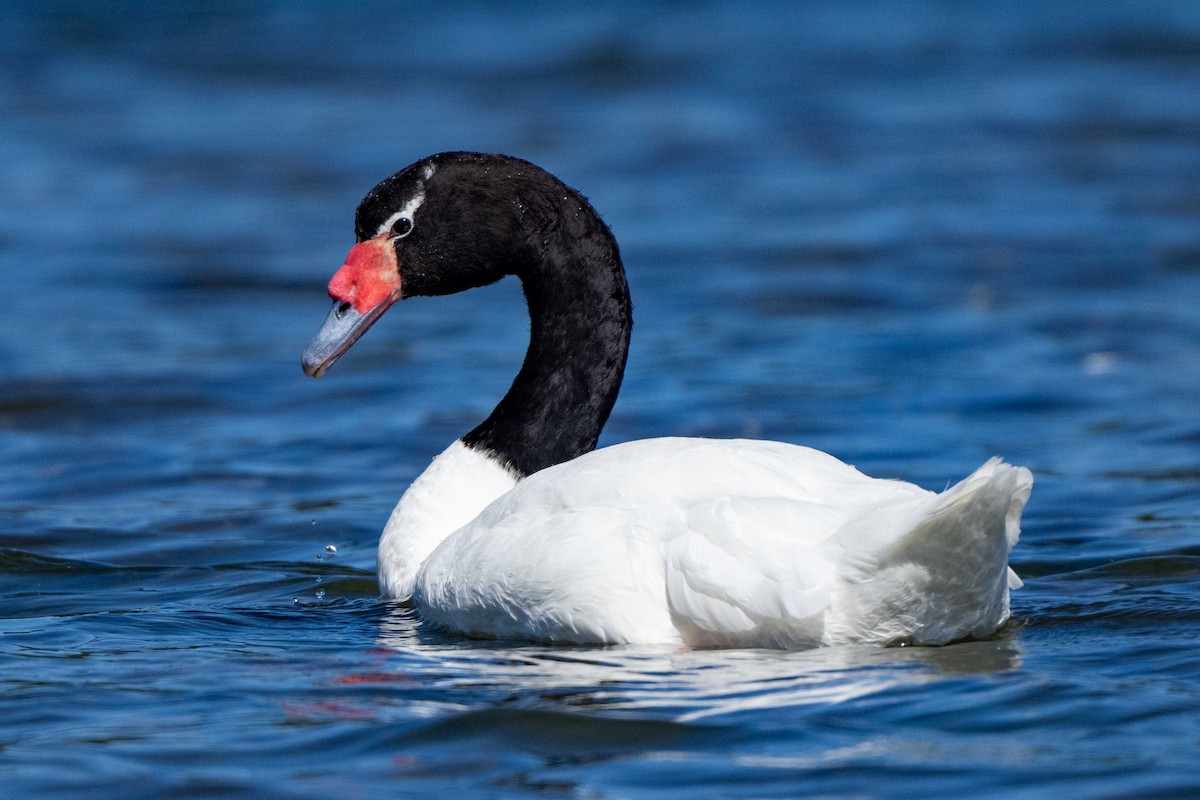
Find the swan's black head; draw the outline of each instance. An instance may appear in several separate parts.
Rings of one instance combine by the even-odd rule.
[[[442,295],[489,284],[539,258],[530,250],[544,244],[542,233],[549,227],[557,227],[563,203],[581,203],[595,219],[585,200],[548,173],[530,163],[505,156],[471,153],[445,153],[422,159],[379,183],[360,201],[355,218],[356,243],[328,286],[335,305],[301,360],[307,375],[320,377],[396,300],[415,295]]]
[[[462,442],[504,464],[516,475],[528,475],[593,449],[618,393],[628,351],[632,319],[627,282],[613,235],[584,197],[529,162],[497,155],[447,153],[423,159],[381,182],[360,202],[355,219],[357,242],[328,286],[335,305],[301,360],[307,375],[321,376],[394,302],[413,295],[441,295],[491,283],[510,273],[521,279],[530,314],[530,345],[516,380],[486,420],[462,438]]]

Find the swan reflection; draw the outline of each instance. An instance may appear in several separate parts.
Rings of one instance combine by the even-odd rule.
[[[381,670],[363,678],[364,682],[404,685],[406,692],[436,694],[440,702],[425,708],[427,714],[499,705],[558,710],[595,710],[681,721],[723,718],[764,708],[834,704],[903,686],[934,682],[955,675],[1005,672],[1021,668],[1023,655],[1015,625],[993,638],[938,647],[882,648],[865,644],[798,651],[748,650],[699,650],[645,646],[564,647],[470,640],[433,630],[421,622],[409,606],[392,605],[380,621],[377,642],[384,649]]]

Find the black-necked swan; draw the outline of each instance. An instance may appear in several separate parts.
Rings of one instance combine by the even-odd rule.
[[[796,648],[857,642],[935,644],[992,634],[1009,618],[1009,589],[1021,584],[1006,564],[1033,481],[1029,471],[994,458],[941,495],[904,482],[870,478],[832,456],[803,446],[768,441],[658,438],[594,449],[620,388],[631,331],[631,303],[615,237],[582,195],[531,163],[499,155],[455,152],[426,157],[377,184],[356,208],[356,243],[328,286],[335,305],[301,360],[308,376],[321,376],[397,299],[454,293],[516,274],[522,284],[531,319],[530,347],[513,385],[485,421],[441,452],[404,493],[383,530],[378,553],[379,582],[385,596],[411,599],[423,618],[466,635],[570,643],[664,643],[689,646]]]

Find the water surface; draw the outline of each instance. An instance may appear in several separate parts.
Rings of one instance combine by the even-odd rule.
[[[389,4],[175,4],[164,10],[85,2],[7,3],[0,12],[0,264],[6,299],[0,357],[0,774],[9,794],[45,797],[799,797],[1185,797],[1200,794],[1200,537],[1200,5],[1010,3],[993,9],[882,3],[613,5],[598,9],[446,3],[436,10]],[[1013,564],[1027,585],[1012,597],[1016,621],[990,640],[936,648],[832,648],[799,653],[550,647],[468,641],[422,628],[410,610],[376,596],[375,540],[394,501],[434,454],[485,416],[519,366],[528,329],[518,287],[510,281],[454,298],[411,300],[396,308],[320,383],[303,378],[297,358],[328,309],[323,286],[351,243],[353,206],[377,180],[428,153],[447,149],[499,150],[536,161],[588,195],[619,236],[635,301],[634,351],[604,443],[655,435],[760,436],[816,446],[871,472],[943,489],[995,453],[1033,469],[1037,481]]]

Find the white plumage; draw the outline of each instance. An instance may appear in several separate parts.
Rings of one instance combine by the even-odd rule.
[[[993,632],[1009,617],[1009,585],[1019,585],[1007,566],[1007,554],[1018,538],[1020,514],[1033,483],[1029,471],[994,459],[945,493],[935,494],[908,483],[870,478],[825,453],[775,441],[670,439],[640,440],[602,449],[515,481],[493,460],[456,442],[406,493],[393,514],[379,548],[381,580],[387,594],[412,597],[425,618],[470,635],[561,642],[678,643],[696,647],[803,647],[857,642],[938,644]],[[448,498],[441,520],[430,513],[434,498]],[[484,502],[487,508],[460,526],[454,516],[470,516]],[[497,496],[486,505],[484,485]]]

